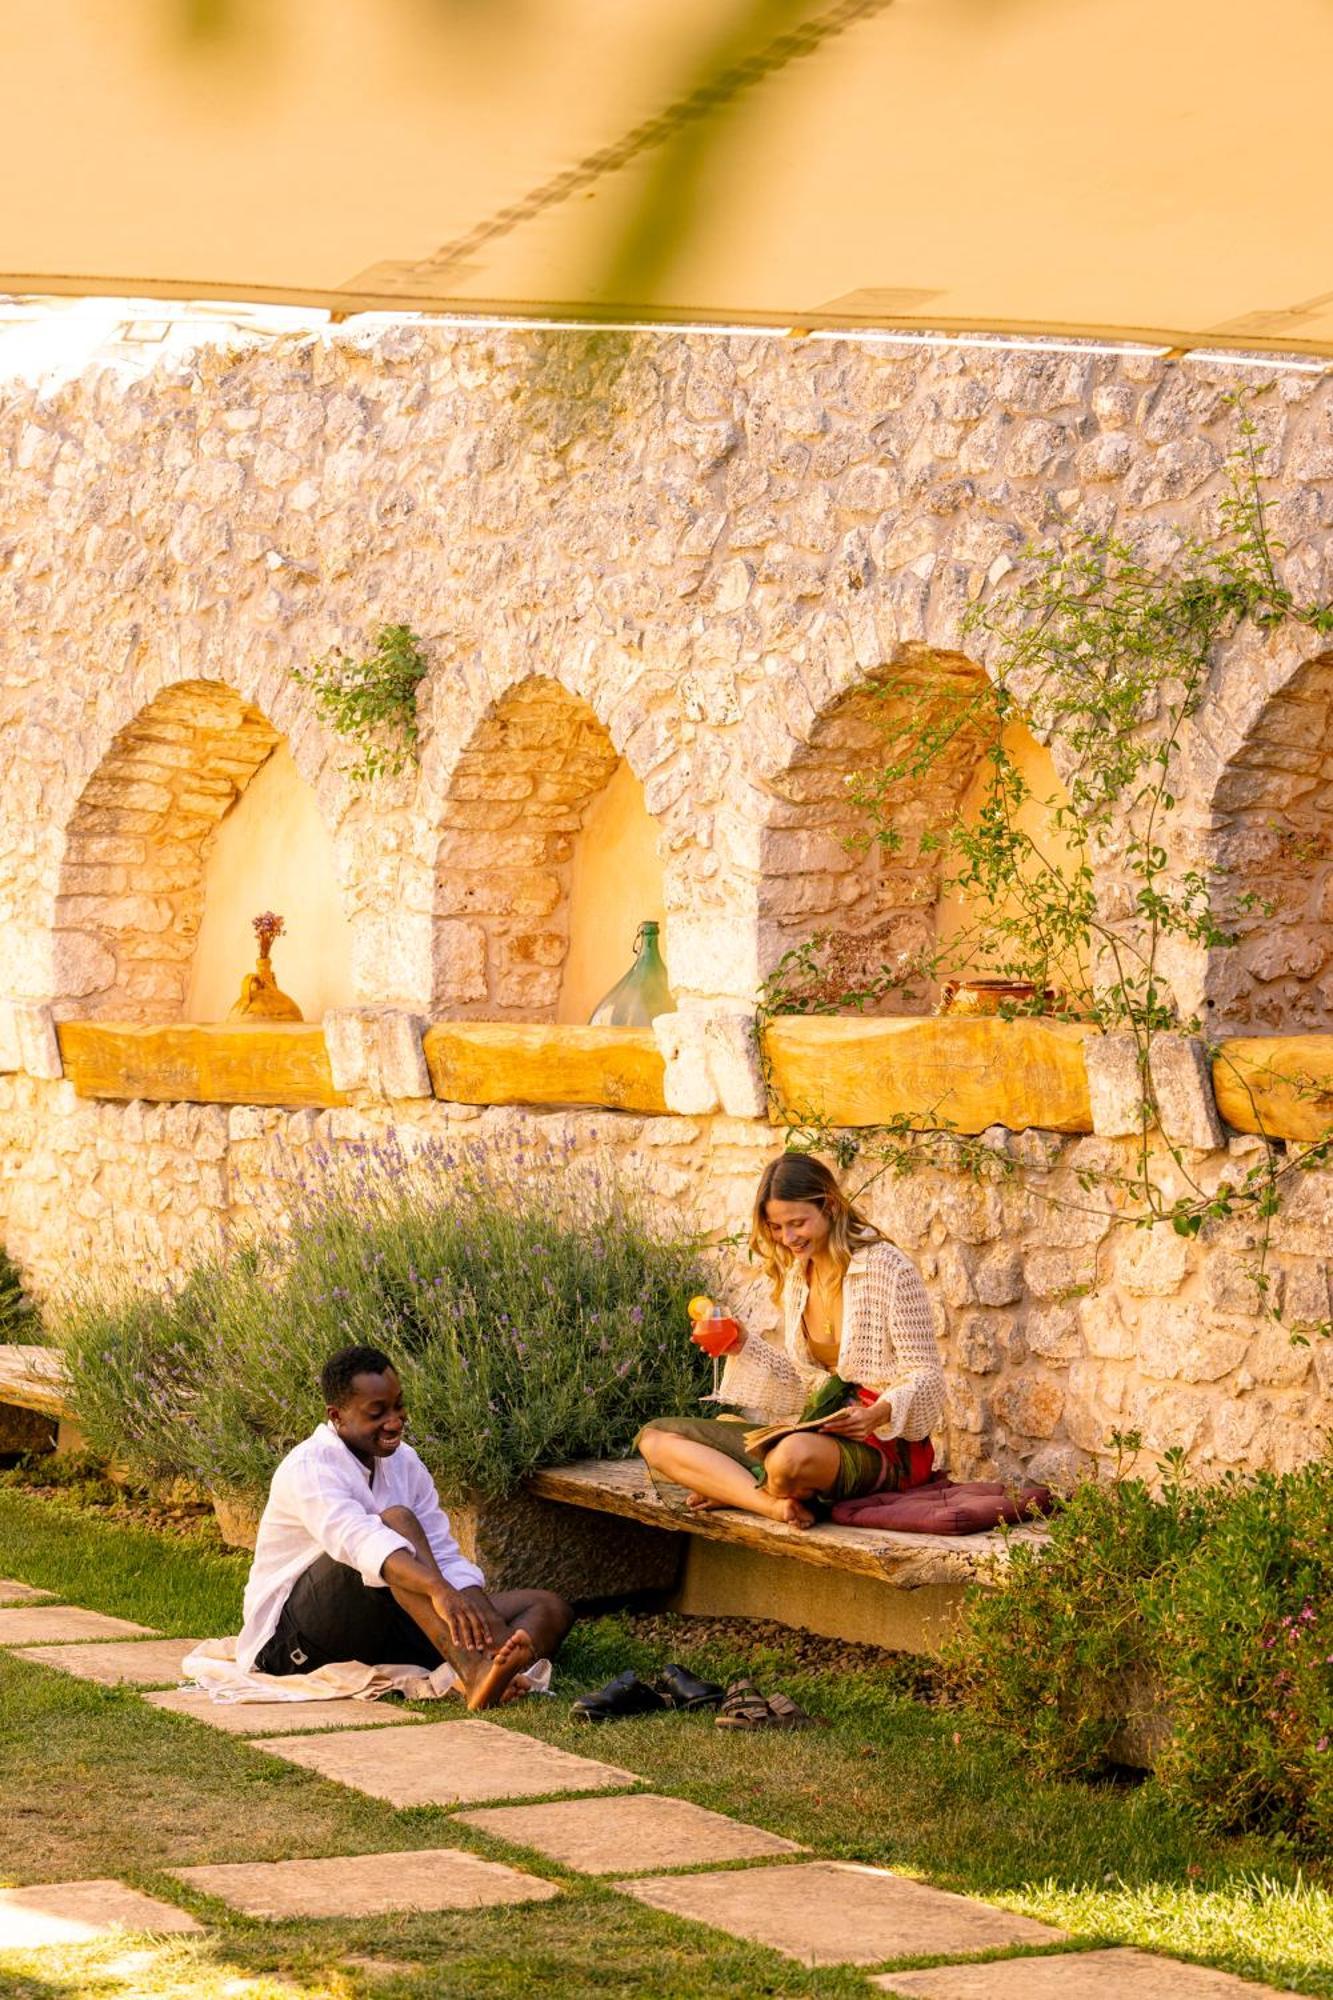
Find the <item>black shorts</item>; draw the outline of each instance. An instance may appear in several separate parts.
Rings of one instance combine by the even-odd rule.
[[[430,1670],[441,1664],[441,1654],[394,1598],[389,1589],[367,1587],[359,1572],[323,1554],[297,1578],[284,1604],[277,1627],[254,1661],[255,1670],[279,1676],[308,1672],[333,1662],[358,1661],[366,1665],[411,1664]]]

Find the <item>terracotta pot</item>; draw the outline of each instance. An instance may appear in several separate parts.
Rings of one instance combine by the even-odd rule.
[[[1004,1006],[1026,1006],[1038,991],[1031,982],[981,979],[948,980],[944,985],[938,1011],[942,1015],[957,1017],[996,1017]],[[1051,988],[1041,994],[1044,1012],[1054,1011],[1060,998]]]

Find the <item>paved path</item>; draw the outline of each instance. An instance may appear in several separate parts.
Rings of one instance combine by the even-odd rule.
[[[610,1884],[627,1897],[812,1965],[872,1966],[925,1955],[964,1962],[868,1977],[868,1986],[907,2000],[1279,2000],[1274,1990],[1137,1950],[1059,1951],[1066,1934],[1039,1922],[881,1869],[819,1859],[779,1836],[674,1798],[633,1790],[643,1782],[634,1772],[571,1753],[480,1717],[432,1721],[383,1703],[219,1705],[197,1691],[177,1690],[180,1662],[196,1641],[168,1641],[138,1625],[52,1602],[20,1581],[1,1579],[0,1644],[49,1670],[143,1690],[141,1699],[175,1718],[253,1739],[253,1747],[400,1807],[485,1807],[457,1813],[460,1823]],[[184,1886],[250,1917],[274,1920],[521,1905],[559,1897],[559,1884],[459,1849],[434,1849],[170,1869]],[[125,1932],[191,1932],[204,1927],[183,1909],[110,1879],[0,1890],[0,1950],[33,1950]],[[977,1964],[976,1953],[1026,1948],[1042,1953]]]

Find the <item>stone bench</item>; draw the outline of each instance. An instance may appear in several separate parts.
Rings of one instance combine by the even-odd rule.
[[[683,1487],[653,1483],[638,1457],[627,1460],[588,1460],[544,1469],[529,1477],[524,1494],[478,1507],[456,1503],[450,1510],[461,1543],[498,1585],[541,1582],[585,1602],[649,1593],[673,1609],[696,1615],[765,1617],[828,1636],[915,1652],[934,1652],[971,1586],[992,1584],[1007,1565],[1012,1547],[1044,1537],[1041,1524],[967,1536],[931,1536],[825,1524],[801,1531],[733,1508],[691,1513]],[[59,1350],[31,1345],[0,1345],[0,1408],[57,1422],[57,1449],[81,1449],[82,1437],[71,1417],[66,1372]],[[28,1440],[7,1448],[34,1449]]]
[[[49,1449],[54,1421],[56,1449],[73,1450],[82,1448],[82,1437],[70,1417],[66,1369],[59,1350],[31,1344],[0,1344],[0,1453]]]
[[[935,1652],[969,1586],[992,1584],[1003,1571],[1016,1544],[1043,1540],[1046,1530],[1040,1524],[966,1536],[934,1536],[824,1524],[802,1531],[735,1509],[689,1512],[684,1489],[663,1482],[659,1493],[641,1460],[583,1461],[540,1471],[529,1478],[526,1491],[539,1501],[631,1522],[685,1542],[670,1607],[696,1615],[764,1617],[835,1637],[916,1652]]]

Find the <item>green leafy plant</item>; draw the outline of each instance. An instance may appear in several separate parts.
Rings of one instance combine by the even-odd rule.
[[[1083,1482],[1051,1520],[1049,1537],[1038,1543],[1014,1542],[1000,1589],[973,1594],[947,1652],[957,1689],[967,1705],[1014,1743],[1042,1776],[1090,1775],[1105,1767],[1133,1697],[1146,1684],[1152,1665],[1151,1631],[1144,1609],[1145,1595],[1166,1566],[1196,1544],[1204,1523],[1202,1503],[1174,1482],[1157,1498],[1143,1480],[1122,1476],[1105,1483]]]
[[[1326,1460],[1293,1473],[1188,1486],[1178,1459],[1166,1463],[1158,1491],[1138,1477],[1083,1483],[1053,1520],[1046,1546],[1015,1543],[1000,1587],[971,1597],[949,1648],[949,1665],[958,1698],[1015,1746],[1041,1775],[1091,1776],[1107,1768],[1127,1715],[1154,1718],[1156,1776],[1171,1800],[1214,1829],[1276,1832],[1325,1850],[1333,1834],[1333,1462]]]
[[[1333,1466],[1326,1462],[1283,1477],[1263,1474],[1251,1482],[1228,1481],[1212,1498],[1206,1532],[1149,1606],[1153,1627],[1152,1654],[1173,1726],[1157,1767],[1166,1791],[1199,1817],[1220,1829],[1275,1827],[1327,1852],[1333,1844]]]
[[[382,775],[397,775],[417,761],[419,740],[417,688],[429,669],[420,640],[406,624],[385,624],[375,634],[371,651],[360,660],[338,650],[306,669],[292,668],[292,679],[312,689],[319,714],[336,733],[357,743],[360,754],[348,774],[355,783],[369,782]]]
[[[540,1465],[576,1457],[624,1454],[649,1416],[692,1407],[707,1379],[707,1364],[687,1338],[686,1302],[710,1276],[695,1238],[655,1230],[637,1196],[600,1166],[537,1150],[500,1152],[427,1143],[407,1155],[392,1137],[339,1162],[327,1158],[280,1189],[290,1226],[194,1271],[174,1293],[91,1294],[71,1305],[61,1326],[79,1418],[93,1447],[145,1476],[185,1475],[213,1488],[261,1497],[279,1457],[322,1418],[317,1372],[330,1351],[356,1341],[384,1346],[400,1360],[408,1392],[414,1441],[445,1491],[455,1496],[504,1494]]]

